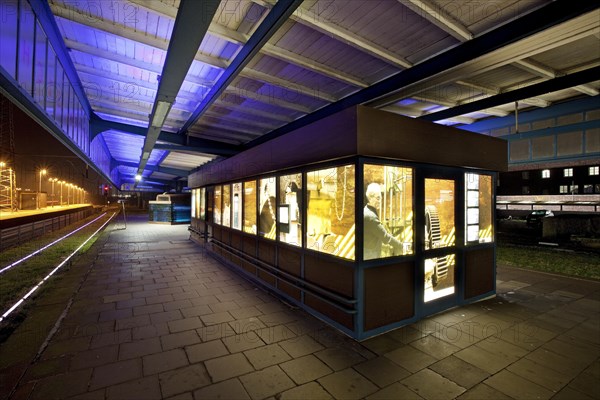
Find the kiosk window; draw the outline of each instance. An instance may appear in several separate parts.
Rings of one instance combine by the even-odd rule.
[[[248,181],[244,183],[244,193],[243,202],[244,214],[243,231],[247,233],[255,234],[256,236],[257,230],[257,200],[256,181]]]
[[[296,246],[302,246],[302,231],[301,227],[302,219],[302,203],[303,199],[302,190],[302,176],[299,172],[298,174],[287,175],[279,177],[279,202],[278,206],[279,226],[279,241]]]
[[[231,189],[231,185],[223,185],[223,203],[222,208],[223,212],[222,221],[222,225],[227,227],[231,227],[231,195],[230,197]]]
[[[466,244],[486,243],[492,242],[493,238],[492,203],[492,176],[469,173],[465,173],[465,224],[466,228],[465,241]]]
[[[242,216],[242,182],[238,183],[234,183],[232,186],[232,228],[234,229],[241,230]]]
[[[269,239],[275,240],[276,236],[276,181],[275,177],[269,177],[260,180],[259,207],[260,212],[259,217],[259,235]]]
[[[315,171],[307,172],[307,215],[306,246],[310,249],[348,259],[355,260],[355,165],[347,165]]]
[[[363,242],[364,260],[376,259],[398,255],[413,254],[413,172],[411,168],[377,165],[364,165],[364,199],[365,205],[363,209],[364,237]]]
[[[196,205],[196,201],[198,190],[199,189],[193,189],[191,193],[191,218],[196,218],[196,213],[197,209]]]
[[[200,190],[199,188],[199,193],[197,196],[197,200],[199,211],[198,215],[199,219],[204,220],[206,219],[206,188],[201,188]]]
[[[455,184],[454,180],[436,179],[425,179],[425,249],[431,249],[454,246],[455,242],[455,202],[454,189]]]
[[[214,213],[213,211],[214,219],[214,223],[219,224],[221,224],[221,217],[222,191],[222,186],[218,185],[219,186],[215,186],[214,195]]]

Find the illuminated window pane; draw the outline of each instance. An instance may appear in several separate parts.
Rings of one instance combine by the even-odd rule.
[[[455,245],[455,216],[454,209],[455,205],[454,186],[455,182],[453,180],[437,179],[425,179],[425,249],[441,248]]]
[[[364,165],[365,197],[365,206],[363,210],[364,232],[364,259],[368,260],[400,255],[413,254],[413,172],[411,168],[376,165]]]
[[[256,185],[256,181],[249,181],[244,183],[244,197],[243,201],[244,205],[244,216],[243,231],[247,233],[256,234],[257,232],[257,217],[256,212],[257,206],[257,202],[256,198],[257,194]]]
[[[559,193],[564,194],[568,193],[568,186],[566,185],[560,185],[559,188]]]
[[[278,208],[279,224],[279,237],[280,241],[293,245],[302,246],[302,233],[301,229],[302,213],[302,176],[299,172],[298,174],[287,175],[279,177],[279,202]]]
[[[476,225],[468,225],[467,228],[467,241],[470,242],[479,242],[479,228],[478,224],[474,224]]]
[[[547,170],[542,170],[542,178],[547,179],[545,178],[550,178],[550,170],[546,169]]]
[[[222,225],[227,227],[231,227],[231,195],[230,197],[231,189],[231,185],[223,185],[223,189],[222,193],[223,197],[222,210],[223,210],[222,219]]]
[[[222,199],[222,187],[219,185],[215,187],[214,192],[214,213],[213,211],[214,218],[214,222],[217,224],[221,224],[222,219],[221,218],[221,213],[222,207],[221,209]]]
[[[259,199],[260,203],[259,228],[259,235],[271,239],[275,240],[276,230],[276,177],[270,177],[260,180],[260,188]]]
[[[467,203],[465,204],[467,234],[465,239],[467,244],[492,242],[493,231],[492,210],[492,176],[485,175],[465,173]],[[478,182],[476,186],[479,189],[472,189],[475,185],[470,185],[470,182]]]
[[[238,183],[234,183],[232,187],[233,198],[232,199],[232,228],[239,230],[241,230],[242,220],[242,182]]]
[[[479,192],[476,188],[475,190],[468,190],[467,195],[467,206],[470,207],[478,207],[479,203]]]
[[[206,190],[205,188],[201,188],[199,192],[199,194],[197,200],[199,204],[199,211],[198,215],[201,220],[205,220],[206,218]]]
[[[573,175],[573,168],[565,168],[563,171],[564,178],[565,177],[572,177]]]
[[[332,254],[339,257],[355,260],[355,165],[346,165],[307,173],[307,219],[306,242],[307,248],[317,251]]]
[[[197,189],[193,189],[191,193],[191,218],[196,218],[196,203],[197,193]]]
[[[479,222],[479,209],[477,208],[471,208],[467,209],[467,222],[470,224],[478,224]]]
[[[428,302],[442,297],[450,295],[455,293],[455,284],[454,280],[455,272],[455,254],[450,254],[440,257],[425,259],[424,264],[424,275],[425,279],[424,286],[424,302]]]

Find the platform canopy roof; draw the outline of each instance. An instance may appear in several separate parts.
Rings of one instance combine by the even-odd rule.
[[[139,174],[149,181],[184,180],[190,170],[220,157],[226,157],[353,105],[360,104],[456,127],[484,119],[510,115],[517,109],[539,108],[583,96],[597,96],[600,89],[600,10],[590,1],[500,0],[496,1],[388,0],[220,0],[127,0],[93,1],[49,0],[49,8],[91,106],[93,134],[101,135],[125,182]]]

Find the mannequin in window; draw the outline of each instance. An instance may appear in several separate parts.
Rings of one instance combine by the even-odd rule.
[[[274,229],[276,219],[275,216],[275,212],[276,198],[270,194],[270,190],[268,183],[265,183],[263,190],[263,195],[260,200],[265,199],[261,207],[259,217],[259,236],[267,236],[269,237],[273,234],[272,230]]]
[[[368,185],[365,193],[367,201],[363,212],[364,224],[364,260],[380,258],[382,246],[384,244],[392,246],[394,250],[394,254],[398,254],[402,249],[402,243],[388,232],[379,219],[379,211],[381,207],[381,186],[377,183],[372,183]]]

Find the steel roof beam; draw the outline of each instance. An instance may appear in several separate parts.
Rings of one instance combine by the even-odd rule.
[[[244,47],[239,52],[231,63],[219,78],[215,84],[196,109],[189,120],[182,127],[181,132],[187,131],[218,98],[233,81],[247,64],[260,50],[272,36],[297,8],[301,4],[302,0],[280,0],[277,4],[269,13],[252,35]]]
[[[547,78],[553,78],[565,75],[565,72],[561,71],[557,71],[543,64],[533,60],[529,59],[523,59],[515,62],[515,65],[520,68],[535,75]],[[600,94],[595,88],[589,85],[580,85],[572,88],[584,94],[594,96]]]
[[[203,1],[189,0],[181,0],[170,40],[158,90],[149,120],[149,127],[147,132],[137,173],[141,175],[146,165],[153,148],[159,136],[166,117],[169,113],[172,106],[196,55],[201,43],[205,36],[219,5],[219,0],[207,0]]]
[[[466,41],[472,39],[474,36],[465,26],[450,15],[442,6],[438,5],[431,1],[427,0],[399,0],[401,4],[407,7],[439,28],[457,39],[461,41]]]
[[[410,66],[411,64],[384,48],[366,40],[358,35],[330,23],[324,22],[321,17],[309,11],[303,10],[302,13],[292,14],[289,18],[294,19],[301,18],[304,24],[308,25],[330,36],[336,36],[338,40],[351,46],[357,47],[357,43],[361,44],[360,49],[370,53],[390,63],[403,67]],[[278,47],[266,44],[259,52],[300,66],[306,69],[351,85],[361,87],[367,87],[367,83],[351,75],[330,67],[322,63],[311,60]],[[248,41],[248,36],[222,25],[212,23],[209,29],[210,34],[237,45],[244,46]],[[176,8],[160,3],[143,0],[132,0],[137,6],[165,17],[172,18]],[[282,80],[287,84],[281,84],[276,77],[271,77],[267,83],[283,87],[297,86],[294,82]],[[245,68],[239,75],[252,79],[261,72],[250,68]],[[255,2],[266,8],[272,8],[274,2]],[[315,93],[321,98],[330,102],[336,100],[328,100],[325,94]],[[265,77],[258,79],[264,81]]]
[[[595,67],[590,69],[559,77],[546,81],[523,88],[500,94],[445,110],[433,113],[420,117],[422,119],[430,121],[436,121],[449,118],[468,113],[477,111],[483,108],[492,107],[517,101],[523,98],[527,98],[552,92],[583,84],[597,80],[600,75],[600,67]]]
[[[188,145],[196,151],[208,154],[213,154],[223,156],[230,156],[236,154],[242,150],[239,146],[232,145],[221,142],[198,138],[190,136],[189,138],[182,135],[164,131],[161,131],[157,140],[179,146]],[[145,136],[148,128],[111,121],[104,120],[95,116],[91,121],[91,127],[90,131],[96,135],[108,130],[113,130],[140,136]]]
[[[145,169],[154,172],[158,172],[173,175],[179,177],[185,177],[189,174],[188,170],[179,169],[170,167],[164,167],[156,165],[156,166],[147,165]],[[137,163],[122,161],[117,161],[118,164],[123,166],[137,168]]]

